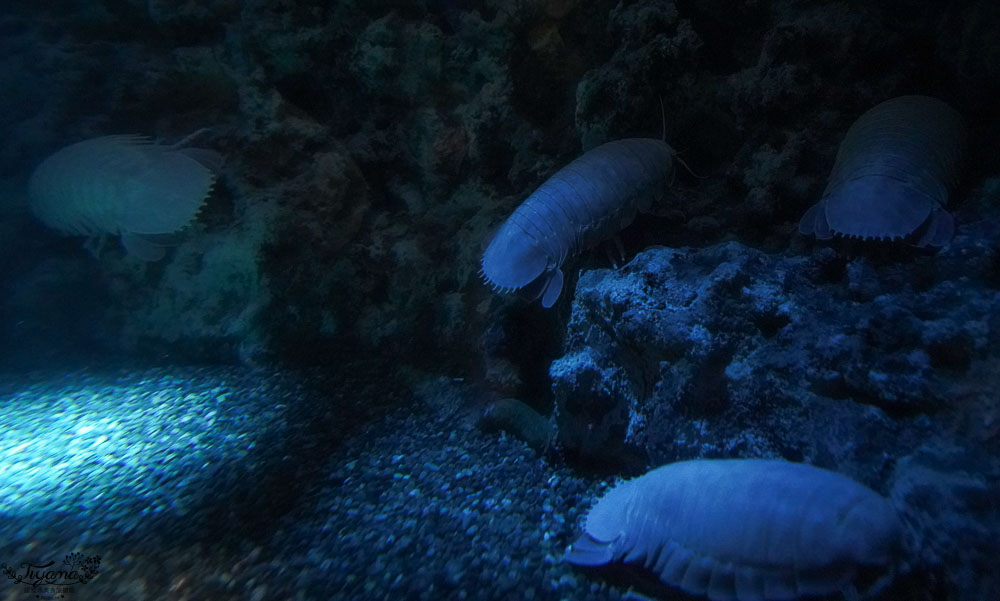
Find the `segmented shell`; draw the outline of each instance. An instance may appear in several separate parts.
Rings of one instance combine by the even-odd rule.
[[[836,162],[821,200],[807,211],[800,222],[800,231],[825,240],[835,234],[856,238],[894,240],[910,237],[917,246],[942,246],[951,239],[954,229],[952,217],[945,211],[950,191],[957,179],[966,136],[961,116],[944,102],[930,97],[912,95],[887,100],[864,113],[849,129],[838,151]]]
[[[619,561],[641,563],[654,572],[663,583],[715,601],[773,601],[836,593],[862,584],[860,576],[872,571],[881,576],[869,589],[876,590],[891,581],[902,551],[902,527],[895,511],[887,499],[843,475],[807,465],[777,460],[695,460],[669,464],[617,485],[598,501],[587,516],[583,534],[568,550],[565,560],[576,565],[595,566]]]
[[[193,157],[206,151],[154,144],[146,137],[131,135],[117,135],[96,138],[69,145],[45,159],[34,171],[29,182],[30,207],[35,216],[49,227],[67,235],[85,235],[120,234],[128,248],[131,240],[146,253],[140,236],[173,233],[185,227],[194,219],[211,190],[215,179],[213,172]]]
[[[497,231],[483,255],[481,272],[486,282],[502,293],[521,289],[534,296],[541,296],[543,307],[550,307],[560,295],[563,282],[562,265],[583,250],[613,235],[629,224],[638,210],[647,210],[653,199],[660,196],[672,177],[674,150],[664,142],[655,139],[634,138],[610,142],[594,148],[554,174],[522,203]]]

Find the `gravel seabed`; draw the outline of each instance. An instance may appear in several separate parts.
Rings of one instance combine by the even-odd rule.
[[[478,432],[471,417],[475,400],[458,384],[442,378],[416,392],[361,381],[370,370],[349,368],[336,376],[212,367],[56,372],[3,377],[0,387],[6,434],[0,442],[0,484],[5,492],[0,501],[0,549],[4,563],[57,560],[72,551],[102,557],[100,575],[80,587],[79,596],[122,599],[617,599],[634,597],[598,575],[586,575],[561,562],[564,549],[577,533],[580,516],[604,487],[538,456],[517,439]]]

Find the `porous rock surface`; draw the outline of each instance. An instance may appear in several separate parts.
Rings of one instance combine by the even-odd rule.
[[[776,457],[805,462],[844,473],[892,498],[904,516],[913,563],[925,577],[969,599],[997,585],[988,570],[976,572],[997,550],[991,531],[1000,526],[995,502],[1000,463],[997,459],[1000,404],[996,398],[1000,291],[996,274],[998,233],[995,215],[963,226],[952,243],[938,254],[877,244],[858,244],[845,248],[818,247],[804,254],[771,254],[735,242],[692,248],[646,250],[621,269],[588,270],[579,278],[562,355],[549,366],[560,449],[580,467],[622,473],[693,457]],[[992,204],[996,186],[990,183],[976,192],[970,208]]]

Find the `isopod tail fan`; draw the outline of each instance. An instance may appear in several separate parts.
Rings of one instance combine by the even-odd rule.
[[[886,100],[861,115],[848,130],[841,143],[827,185],[819,202],[804,213],[798,231],[825,239],[834,235],[871,240],[904,240],[918,246],[940,247],[947,244],[954,233],[954,219],[945,211],[951,190],[957,182],[966,143],[966,128],[962,116],[945,102],[928,96],[910,95]]]
[[[564,276],[561,269],[556,269],[548,274],[547,277],[538,278],[523,289],[524,295],[533,300],[539,299],[543,308],[549,308],[553,306],[560,296],[564,281]]]

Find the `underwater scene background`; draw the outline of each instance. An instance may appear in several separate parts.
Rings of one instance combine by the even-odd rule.
[[[308,0],[4,0],[0,17],[0,599],[445,599],[564,600],[819,599],[997,600],[1000,592],[1000,4],[993,2],[742,0],[379,0],[323,2]]]

